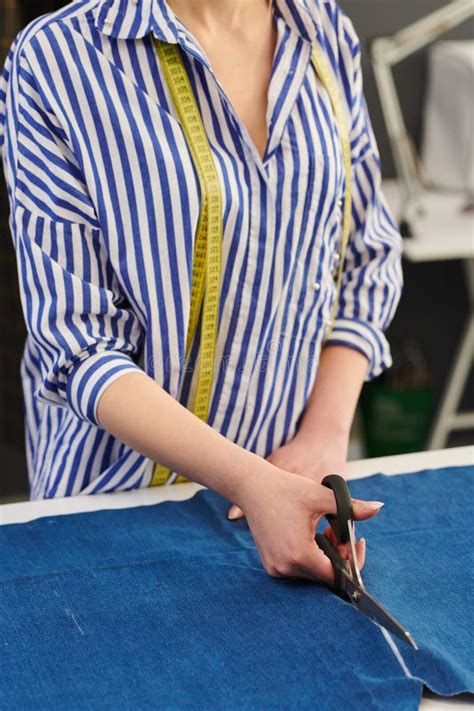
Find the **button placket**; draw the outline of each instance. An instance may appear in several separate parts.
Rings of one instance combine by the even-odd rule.
[[[316,328],[316,323],[324,320],[325,316],[326,287],[324,275],[325,271],[324,265],[320,264],[319,260],[316,260],[314,271],[312,275],[308,275],[307,288],[309,292],[308,298],[305,303],[305,312],[313,314],[310,319],[313,324],[312,328]],[[319,255],[320,259],[323,255]]]
[[[339,264],[341,257],[339,250],[341,243],[343,226],[344,212],[344,195],[339,194],[335,202],[335,213],[333,225],[335,225],[335,231],[333,237],[332,243],[330,248],[335,251],[332,251],[330,257],[330,264],[329,268],[334,280],[337,276],[337,273],[339,268]]]
[[[343,210],[344,203],[344,199],[342,195],[341,195],[337,198],[336,203],[336,217],[338,224],[338,225],[342,226],[344,213]]]
[[[315,284],[320,284],[316,290],[320,292],[319,299],[320,300],[319,309],[320,313],[319,318],[326,328],[329,328],[331,324],[331,315],[335,294],[335,278],[337,274],[337,270],[333,271],[335,262],[337,265],[340,258],[338,253],[322,256],[323,261],[318,276],[317,280],[314,281],[313,288]]]

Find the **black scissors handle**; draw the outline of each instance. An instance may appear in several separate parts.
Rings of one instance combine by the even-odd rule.
[[[337,512],[335,516],[328,513],[326,517],[339,542],[343,544],[349,543],[350,539],[349,524],[353,519],[352,504],[352,500],[348,486],[344,478],[338,475],[328,475],[321,481],[322,485],[332,490],[335,496]]]
[[[328,475],[322,480],[322,484],[333,491],[335,497],[337,514],[327,514],[326,517],[339,542],[344,544],[350,542],[349,522],[353,520],[352,501],[348,486],[344,478],[338,475]],[[350,574],[350,566],[347,560],[345,560],[331,544],[325,535],[319,533],[315,535],[315,540],[318,546],[330,560],[333,566],[335,578],[335,588],[340,591],[344,590],[343,578],[343,574]]]
[[[340,594],[344,593],[344,575],[350,574],[350,569],[348,561],[343,558],[331,544],[325,535],[318,533],[315,536],[315,540],[318,546],[330,560],[333,566],[335,581],[334,590]]]

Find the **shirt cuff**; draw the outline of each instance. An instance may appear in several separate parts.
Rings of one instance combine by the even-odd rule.
[[[324,344],[343,345],[355,349],[367,357],[369,364],[369,368],[366,377],[366,381],[369,381],[380,375],[385,370],[392,366],[392,359],[389,344],[382,330],[376,327],[371,323],[354,319],[337,318],[334,322],[332,330]]]
[[[144,372],[129,356],[123,353],[108,351],[103,351],[88,355],[85,359],[76,361],[68,374],[66,393],[67,402],[78,417],[100,428],[101,426],[97,418],[97,407],[100,398],[105,389],[121,376],[130,372]]]

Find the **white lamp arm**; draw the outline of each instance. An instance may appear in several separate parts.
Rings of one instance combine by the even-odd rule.
[[[373,60],[392,66],[422,48],[430,44],[439,37],[460,24],[474,15],[474,3],[470,0],[454,0],[446,5],[398,32],[390,37],[381,37],[373,40],[371,50]]]
[[[391,68],[403,59],[429,44],[448,31],[474,15],[474,0],[452,0],[448,4],[401,30],[392,36],[375,38],[371,43],[371,58],[385,121],[394,157],[397,173],[400,180],[401,196],[400,218],[408,224],[414,207],[416,209],[423,187],[418,172],[416,159],[413,152],[409,135],[407,131],[399,98]]]

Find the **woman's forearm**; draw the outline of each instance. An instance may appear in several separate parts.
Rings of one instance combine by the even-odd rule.
[[[206,424],[180,404],[152,379],[144,373],[125,373],[109,385],[99,399],[97,417],[102,427],[137,451],[236,502],[245,514],[264,568],[272,576],[304,577],[334,583],[334,574],[331,563],[314,541],[314,530],[323,515],[337,513],[333,492],[303,476],[297,476],[236,445]],[[353,500],[352,509],[356,520],[370,518],[378,512],[380,504]],[[359,541],[356,550],[362,567],[364,560],[364,543]]]
[[[230,500],[238,502],[242,486],[248,478],[275,471],[274,466],[262,458],[233,443],[201,420],[179,403],[151,378],[144,373],[126,373],[116,380],[105,390],[99,401],[97,416],[102,427],[127,445],[149,458],[179,473],[196,482],[213,489]]]
[[[349,439],[351,426],[361,389],[366,376],[369,364],[367,358],[356,350],[344,346],[334,345],[327,345],[322,351],[315,382],[297,433],[298,437],[307,441],[330,442],[338,441],[347,445]]]

